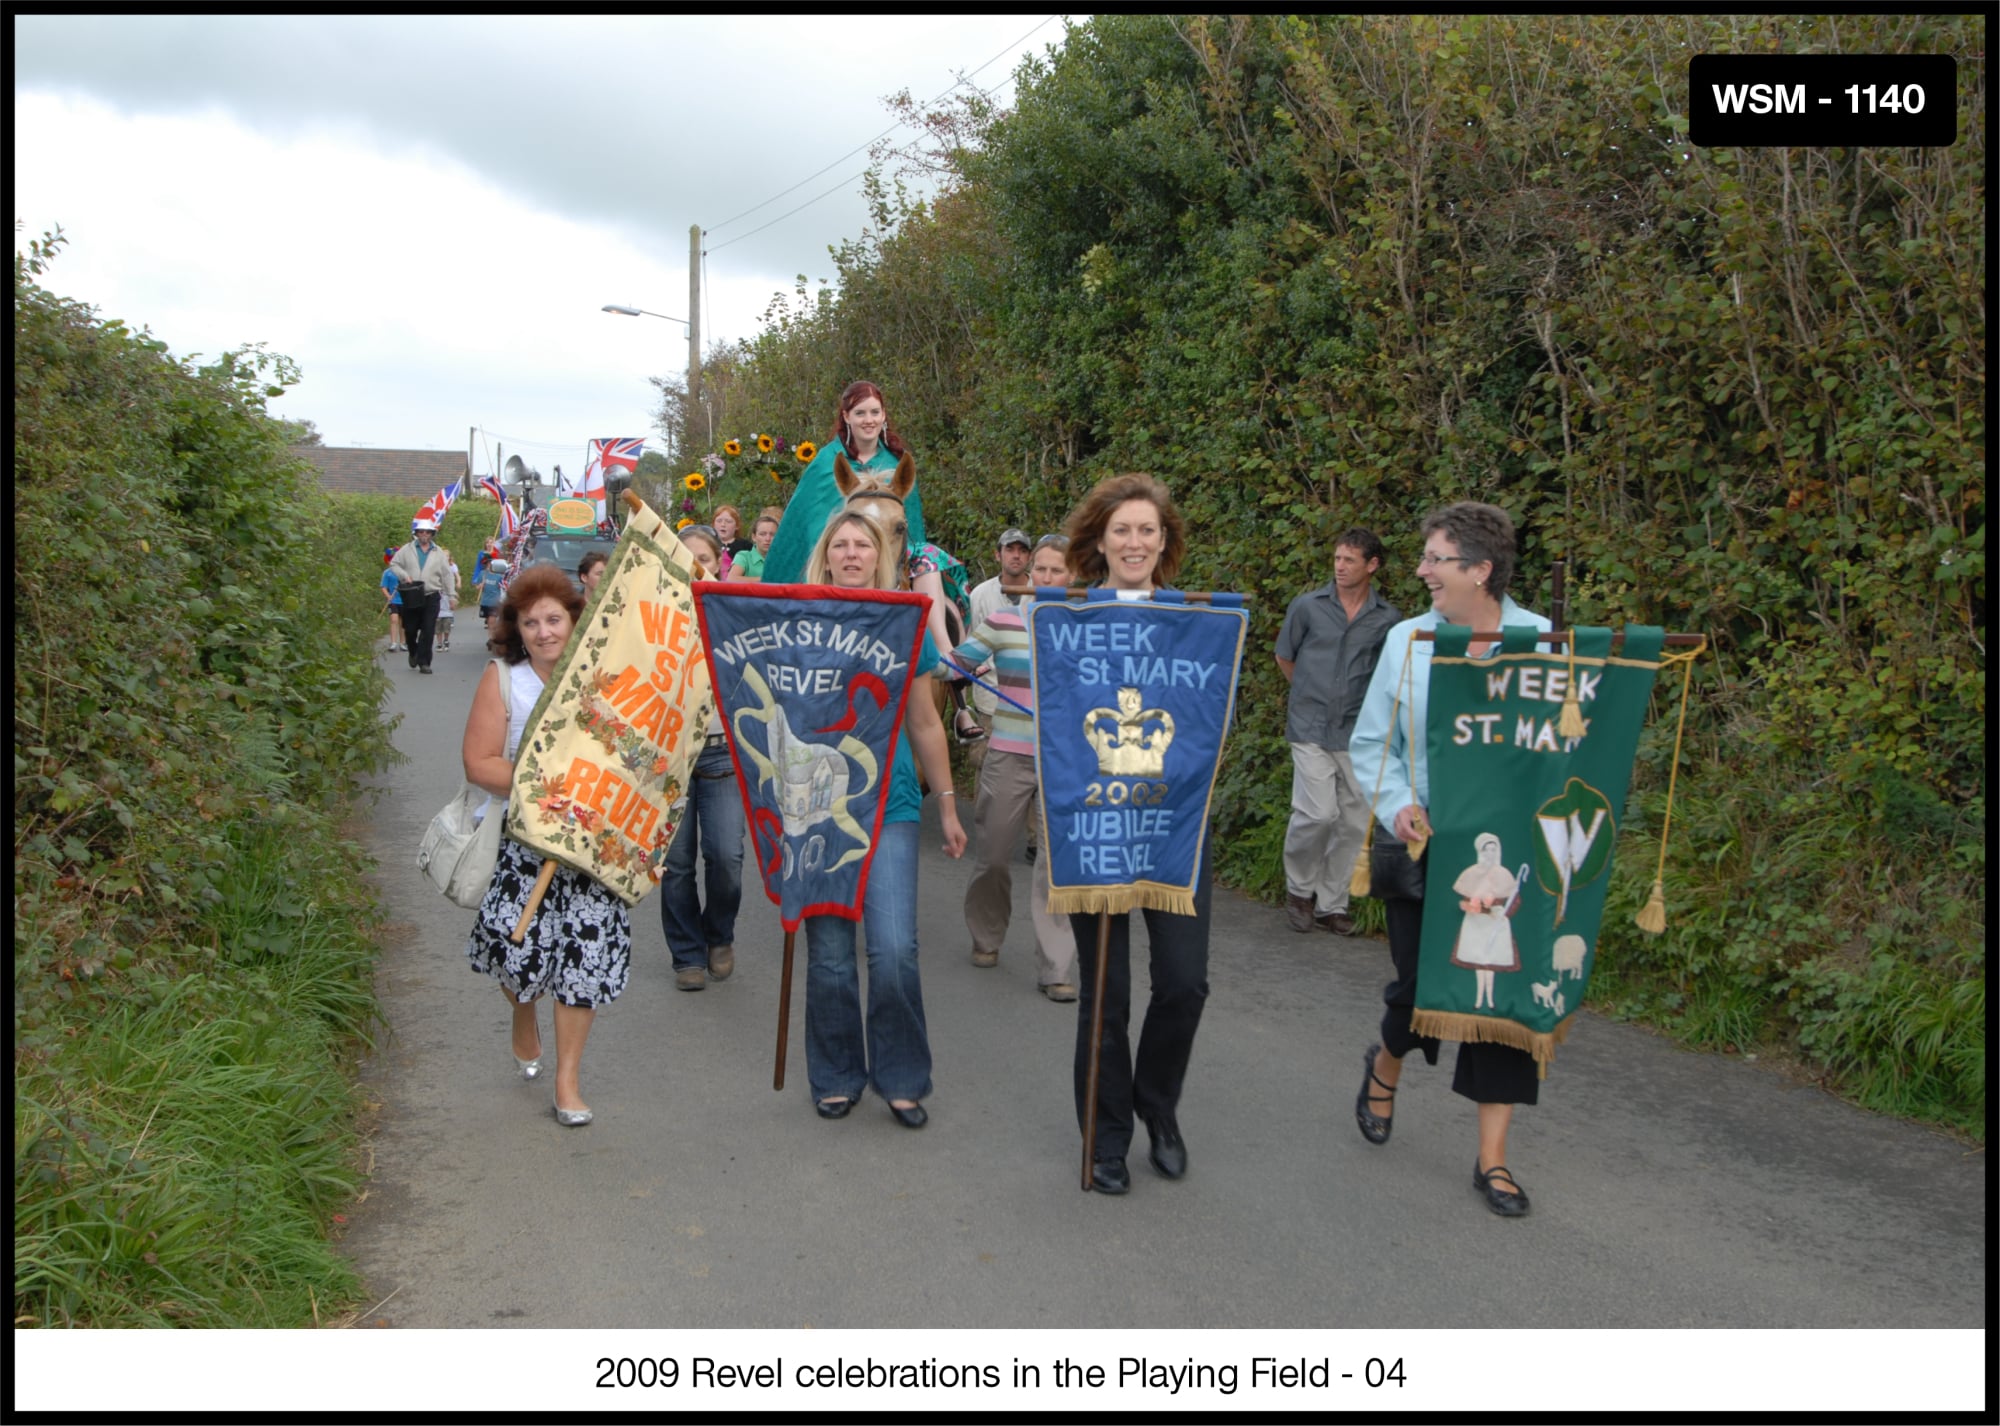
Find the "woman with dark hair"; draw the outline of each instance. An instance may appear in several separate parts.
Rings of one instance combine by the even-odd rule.
[[[556,1048],[554,1115],[563,1126],[582,1126],[593,1118],[580,1093],[580,1061],[598,1007],[618,998],[628,979],[631,941],[628,909],[622,901],[590,876],[559,866],[519,946],[510,937],[541,869],[544,856],[503,835],[493,878],[479,911],[466,950],[473,969],[497,978],[511,1010],[512,1049],[521,1077],[532,1081],[541,1071],[542,1044],[535,1006],[544,994],[552,996]],[[464,736],[462,752],[465,778],[491,795],[480,817],[504,815],[512,784],[515,757],[527,719],[560,658],[585,604],[576,583],[558,567],[543,565],[523,570],[509,587],[499,610],[489,648],[497,656],[481,677]]]
[[[1178,1180],[1187,1170],[1187,1151],[1177,1123],[1177,1107],[1206,995],[1213,869],[1206,843],[1196,882],[1193,916],[1143,909],[1148,936],[1151,991],[1135,1058],[1130,1048],[1130,912],[1111,915],[1092,1177],[1096,1191],[1123,1195],[1131,1186],[1126,1161],[1136,1116],[1148,1124],[1150,1162],[1165,1177]],[[1166,485],[1148,474],[1125,474],[1101,480],[1072,514],[1067,525],[1069,568],[1077,583],[1112,589],[1120,599],[1141,600],[1172,584],[1186,551],[1185,527]],[[1074,1054],[1074,1091],[1079,1127],[1086,1119],[1092,1012],[1097,983],[1098,914],[1070,916],[1081,965],[1078,1027]]]
[[[869,982],[865,1024],[859,992],[855,922],[833,915],[807,916],[806,1046],[808,1079],[818,1115],[827,1119],[845,1118],[867,1084],[885,1099],[897,1123],[916,1130],[928,1120],[921,1100],[931,1092],[931,1061],[918,967],[917,914],[918,840],[923,796],[910,755],[913,748],[940,803],[945,854],[962,857],[966,839],[956,812],[948,748],[937,710],[919,689],[906,702],[906,721],[893,750],[881,823],[862,908]],[[850,589],[894,588],[896,572],[880,558],[888,537],[869,515],[853,509],[836,515],[816,544],[805,582]],[[910,676],[922,677],[938,662],[937,650],[926,635]]]
[[[1371,791],[1377,823],[1400,845],[1427,835],[1428,763],[1409,746],[1408,730],[1425,728],[1432,643],[1411,637],[1447,622],[1486,632],[1523,624],[1547,631],[1550,621],[1515,604],[1506,594],[1515,568],[1516,532],[1508,513],[1490,504],[1457,501],[1432,513],[1421,525],[1425,548],[1416,570],[1434,601],[1431,610],[1390,628],[1350,740],[1349,752],[1357,786]],[[1373,1145],[1386,1144],[1392,1131],[1394,1098],[1406,1056],[1414,1049],[1435,1066],[1441,1041],[1411,1031],[1423,911],[1421,870],[1412,898],[1376,891],[1384,903],[1394,978],[1385,988],[1380,1042],[1369,1046],[1354,1113],[1362,1136]],[[1536,1104],[1539,1084],[1536,1063],[1527,1051],[1494,1042],[1464,1042],[1457,1053],[1452,1089],[1477,1105],[1478,1150],[1473,1181],[1491,1211],[1502,1216],[1524,1216],[1530,1201],[1506,1166],[1506,1139],[1515,1104]],[[1469,916],[1490,916],[1504,897],[1464,896],[1459,907]],[[1476,658],[1498,651],[1497,642],[1474,642],[1467,652]]]
[[[609,558],[603,551],[593,550],[585,553],[578,562],[577,578],[583,587],[586,603],[594,596]]]

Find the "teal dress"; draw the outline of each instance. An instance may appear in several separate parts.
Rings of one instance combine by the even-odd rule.
[[[799,479],[799,487],[785,507],[779,529],[766,556],[762,578],[763,583],[802,583],[815,544],[828,523],[845,504],[833,477],[834,457],[845,449],[836,437],[820,448]],[[904,501],[908,524],[907,547],[914,551],[926,543],[919,489],[913,488]],[[887,475],[893,472],[898,459],[879,443],[873,457],[865,463],[849,462],[857,471]]]

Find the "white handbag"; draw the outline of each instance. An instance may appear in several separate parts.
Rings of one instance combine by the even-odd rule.
[[[461,908],[476,909],[483,900],[495,871],[506,804],[497,800],[482,821],[475,822],[474,815],[487,793],[465,782],[460,793],[433,818],[418,847],[416,861],[438,891]]]

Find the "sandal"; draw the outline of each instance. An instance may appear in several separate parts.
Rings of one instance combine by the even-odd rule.
[[[954,736],[960,745],[970,745],[985,739],[988,735],[986,730],[978,725],[976,721],[968,724],[954,720]]]
[[[1474,1185],[1484,1196],[1490,1210],[1499,1216],[1518,1217],[1527,1215],[1530,1210],[1529,1198],[1504,1165],[1482,1172],[1475,1160]],[[1504,1181],[1508,1189],[1495,1187],[1495,1180]]]
[[[1375,1057],[1382,1047],[1379,1042],[1370,1045],[1365,1054],[1365,1079],[1357,1094],[1355,1105],[1357,1124],[1364,1138],[1372,1144],[1380,1145],[1387,1142],[1392,1132],[1393,1120],[1376,1115],[1368,1107],[1370,1102],[1393,1103],[1396,1088],[1381,1081],[1374,1071]],[[1370,1093],[1371,1084],[1385,1091],[1387,1095]]]

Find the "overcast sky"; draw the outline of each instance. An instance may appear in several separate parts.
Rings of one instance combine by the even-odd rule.
[[[704,341],[750,337],[774,293],[834,275],[827,248],[863,230],[859,149],[895,122],[881,101],[902,88],[927,101],[966,75],[1005,104],[1020,57],[1062,44],[1063,19],[1021,14],[840,19],[793,17],[558,18],[15,16],[15,246],[60,224],[69,241],[43,283],[162,339],[178,355],[262,342],[299,362],[304,379],[272,412],[315,421],[328,445],[462,448],[476,426],[475,469],[488,469],[488,443],[575,474],[589,437],[652,435],[649,375],[686,369],[686,329],[674,322],[602,313],[605,302],[687,317],[689,225],[708,233]],[[837,185],[841,190],[753,235],[753,230]],[[799,188],[745,217],[735,217],[797,183]]]

